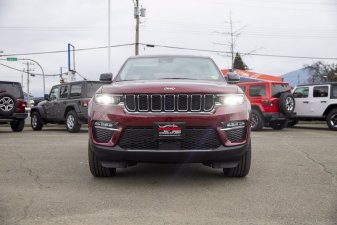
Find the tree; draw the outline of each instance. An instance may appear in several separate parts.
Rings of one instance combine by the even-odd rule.
[[[311,74],[308,80],[309,83],[313,83],[330,82],[337,81],[337,64],[331,63],[333,64],[327,64],[321,61],[319,61],[309,65],[304,65],[304,68],[309,70],[311,73]]]
[[[248,67],[243,61],[239,53],[237,52],[235,56],[235,57],[233,65],[234,69],[247,70],[248,68]]]

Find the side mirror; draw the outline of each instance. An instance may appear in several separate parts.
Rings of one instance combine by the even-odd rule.
[[[112,73],[104,73],[100,75],[100,81],[104,83],[112,83],[112,77],[113,77]]]
[[[49,100],[49,95],[48,94],[44,94],[44,98],[45,100]]]
[[[228,83],[231,84],[235,84],[240,82],[240,75],[237,74],[233,72],[231,72],[227,75],[228,79]]]

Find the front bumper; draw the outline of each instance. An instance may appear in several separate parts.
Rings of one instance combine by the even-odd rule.
[[[114,167],[117,162],[138,163],[136,162],[159,163],[200,163],[211,164],[219,162],[222,168],[228,168],[235,167],[241,158],[246,152],[248,148],[248,142],[242,145],[229,147],[222,146],[216,149],[208,150],[131,150],[123,149],[118,146],[113,147],[109,147],[97,145],[89,141],[89,146],[103,166],[108,167]]]
[[[122,107],[98,105],[96,104],[91,108],[95,110],[89,110],[89,121],[88,123],[90,140],[95,144],[108,147],[113,147],[117,146],[124,130],[128,128],[139,128],[152,127],[155,122],[181,122],[185,123],[186,128],[212,128],[216,133],[222,145],[228,147],[241,145],[247,143],[247,141],[250,137],[250,127],[249,123],[250,119],[250,104],[245,104],[238,106],[216,108],[212,113],[132,113],[128,113],[124,111]],[[245,130],[245,138],[241,141],[235,143],[231,142],[226,134],[227,133],[221,130],[224,128],[224,123],[232,122],[235,121],[243,121],[246,123]],[[104,143],[95,138],[94,132],[94,125],[95,121],[104,121],[115,124],[112,138],[108,141]]]

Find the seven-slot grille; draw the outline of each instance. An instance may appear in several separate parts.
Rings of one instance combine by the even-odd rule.
[[[129,94],[124,96],[124,102],[126,110],[130,112],[210,112],[213,110],[215,97],[213,94]]]

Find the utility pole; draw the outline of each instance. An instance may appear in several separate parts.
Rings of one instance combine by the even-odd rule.
[[[237,29],[234,28],[234,23],[235,23],[232,19],[232,14],[230,13],[229,21],[227,21],[225,22],[229,24],[229,32],[215,32],[222,35],[229,36],[229,37],[225,43],[220,43],[212,42],[215,44],[219,45],[223,45],[229,47],[230,51],[229,52],[230,56],[226,55],[227,57],[231,57],[231,69],[234,69],[234,63],[237,44],[237,41],[240,36],[241,36],[241,31],[247,26],[242,26],[241,28]],[[256,51],[259,49],[256,49],[250,52],[251,53]]]
[[[32,69],[28,66],[33,65],[35,65],[29,62],[25,62],[22,64],[26,64],[27,68],[25,72],[27,73],[27,96],[28,94],[27,104],[29,107],[30,103],[30,96],[29,81],[30,71],[32,71],[35,69]]]
[[[23,72],[21,75],[21,84],[22,88],[24,88],[23,77]]]
[[[111,6],[111,2],[112,1],[108,0],[108,70],[109,74],[111,71],[111,12],[110,14]]]
[[[41,64],[36,61],[32,59],[31,59],[24,58],[19,60],[26,60],[31,61],[39,66],[41,70],[43,78],[43,92],[44,96],[46,94],[45,87],[45,73],[42,66],[41,65]],[[35,64],[30,64],[33,65]]]
[[[132,0],[134,4],[134,17],[136,20],[136,26],[135,49],[135,55],[139,55],[139,40],[140,34],[139,35],[140,28],[139,30],[140,24],[140,17],[145,17],[145,15],[146,9],[142,7],[140,9],[139,6],[139,0],[135,0],[135,2]]]
[[[234,68],[234,38],[233,27],[233,23],[231,13],[230,16],[230,22],[229,20],[230,26],[230,36],[231,40],[230,43],[231,59],[231,66],[233,70]]]
[[[135,47],[135,55],[138,55],[139,53],[139,25],[140,21],[139,14],[139,0],[136,0],[135,14],[136,20],[136,32]]]

